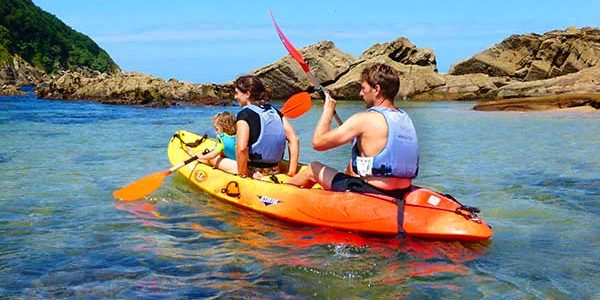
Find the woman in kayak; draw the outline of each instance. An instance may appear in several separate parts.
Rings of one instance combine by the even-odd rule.
[[[217,140],[215,146],[207,153],[197,157],[200,161],[230,173],[237,173],[236,152],[236,118],[231,112],[225,111],[216,114],[212,120],[215,131],[217,135]],[[192,156],[196,155],[191,148],[188,147],[188,151]]]
[[[269,92],[258,77],[249,75],[240,77],[235,82],[235,97],[243,108],[237,115],[237,145],[236,149],[237,161],[237,174],[258,178],[279,173],[279,163],[283,158],[287,139],[289,147],[289,166],[286,174],[292,176],[296,174],[299,154],[299,140],[292,126],[282,113],[268,103],[271,96]]]

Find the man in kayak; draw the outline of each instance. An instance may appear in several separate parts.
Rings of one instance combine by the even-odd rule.
[[[400,198],[411,185],[418,172],[419,152],[416,132],[411,120],[405,112],[394,107],[393,101],[399,89],[399,77],[397,71],[385,64],[375,64],[366,68],[361,75],[361,86],[360,95],[365,103],[367,111],[355,114],[339,127],[331,129],[330,124],[335,111],[336,101],[327,93],[322,114],[315,129],[312,142],[313,148],[318,151],[325,151],[354,141],[351,161],[345,173],[318,162],[311,162],[307,169],[290,179],[287,183],[309,188],[316,183],[328,190],[383,194]]]
[[[257,76],[242,76],[235,81],[235,97],[243,108],[237,115],[237,143],[236,150],[238,174],[258,178],[279,173],[279,163],[283,158],[285,150],[286,139],[289,145],[290,161],[287,173],[290,177],[296,174],[299,152],[299,140],[292,126],[282,113],[269,104],[270,93]]]

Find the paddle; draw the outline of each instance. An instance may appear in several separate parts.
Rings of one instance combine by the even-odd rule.
[[[296,60],[306,74],[316,90],[320,93],[324,100],[325,98],[325,91],[322,85],[318,81],[314,74],[310,70],[308,63],[303,59],[302,54],[298,51],[284,34],[276,22],[273,15],[269,9],[269,13],[277,33],[284,46],[287,50],[290,55]],[[340,125],[343,123],[341,119],[334,110],[334,117],[337,124]]]
[[[176,170],[198,159],[198,155],[196,155],[175,166],[163,171],[157,172],[138,180],[113,192],[113,196],[118,199],[126,201],[134,201],[142,198],[156,191],[162,184],[165,178]]]
[[[156,191],[162,184],[167,176],[168,176],[180,168],[198,159],[198,154],[166,170],[154,173],[140,179],[113,192],[113,196],[118,199],[126,201],[134,201],[142,198]],[[301,92],[290,97],[284,104],[282,108],[282,113],[285,117],[296,118],[310,110],[312,103],[310,95],[306,92]]]
[[[312,101],[309,92],[300,92],[290,97],[284,104],[281,109],[283,115],[288,118],[297,118],[305,113],[310,109],[312,105]]]

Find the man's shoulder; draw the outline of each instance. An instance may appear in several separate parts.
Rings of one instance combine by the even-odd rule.
[[[381,114],[375,111],[371,110],[366,110],[368,111],[364,111],[353,114],[351,118],[355,119],[357,122],[366,123],[373,122],[378,120],[378,116],[381,116]]]

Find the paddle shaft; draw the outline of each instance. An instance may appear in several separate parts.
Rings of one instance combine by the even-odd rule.
[[[326,94],[325,93],[324,87],[319,83],[317,79],[314,75],[309,69],[306,73],[308,77],[311,81],[316,90],[318,91],[323,98],[323,101],[325,101]],[[342,125],[343,121],[334,109],[334,118],[338,126]]]
[[[200,156],[196,155],[194,156],[193,156],[183,162],[180,163],[174,166],[167,170],[171,173],[188,164],[198,159],[199,157]]]
[[[314,87],[322,96],[324,101],[326,96],[323,86],[319,82],[312,72],[311,73],[308,63],[304,59],[302,55],[293,45],[285,35],[278,25],[271,11],[269,10],[270,15],[274,26],[279,37],[283,45],[286,49],[292,58],[298,63],[305,73],[311,82]],[[336,111],[334,109],[334,117],[339,127],[343,123],[340,117],[338,116]]]

